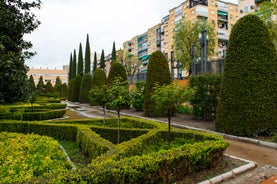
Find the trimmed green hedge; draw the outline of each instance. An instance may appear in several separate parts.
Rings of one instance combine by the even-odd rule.
[[[76,141],[77,129],[78,128],[70,125],[65,125],[47,124],[40,122],[21,122],[5,121],[1,121],[0,124],[0,132],[10,132],[23,133],[25,134],[29,133],[33,133],[41,135],[44,135],[52,137],[56,139],[65,140]]]
[[[206,120],[214,120],[216,117],[216,111],[217,103],[221,85],[222,77],[221,75],[199,75],[195,76],[191,76],[189,79],[189,87],[197,89],[195,94],[191,100],[191,103],[193,107],[193,114],[195,118],[199,118],[199,117]]]
[[[221,159],[224,151],[228,145],[221,136],[189,130],[173,129],[171,134],[172,136],[172,146],[169,147],[167,141],[167,131],[165,125],[151,121],[141,119],[129,118],[123,118],[126,123],[132,124],[138,128],[121,129],[121,134],[127,137],[134,136],[134,132],[143,133],[143,134],[117,145],[113,144],[109,141],[102,138],[99,134],[105,137],[109,134],[117,134],[116,128],[110,128],[93,124],[92,121],[68,121],[28,122],[16,122],[12,121],[6,122],[0,122],[0,131],[18,132],[25,133],[34,133],[51,136],[57,139],[76,141],[77,145],[81,148],[83,154],[92,159],[92,163],[88,166],[84,168],[80,168],[74,171],[65,173],[59,173],[49,177],[39,178],[33,178],[29,183],[172,183],[182,179],[184,176],[196,171],[212,167]],[[113,124],[114,119],[107,119]],[[96,122],[102,122],[99,118]],[[149,127],[150,129],[144,128]]]
[[[49,111],[35,112],[27,112],[22,114],[22,120],[27,121],[38,121],[52,119],[59,118],[63,117],[66,112],[66,110],[47,110]]]

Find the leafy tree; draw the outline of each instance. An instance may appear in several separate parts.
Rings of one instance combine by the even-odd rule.
[[[214,26],[206,21],[203,21],[199,20],[195,22],[190,22],[192,21],[189,20],[178,23],[175,28],[174,41],[174,51],[176,59],[181,62],[183,68],[187,70],[191,73],[191,65],[192,61],[191,59],[192,47],[193,45],[197,46],[199,51],[201,47],[198,38],[199,32],[200,34],[202,30],[207,30],[208,32],[209,41],[207,51],[208,56],[213,56],[214,54],[216,35],[214,30]]]
[[[136,81],[135,88],[130,92],[131,98],[131,104],[133,108],[135,108],[136,111],[141,111],[143,110],[144,100],[145,87],[146,85],[145,81],[138,81],[137,83]]]
[[[193,94],[193,90],[184,88],[185,87],[179,87],[172,84],[168,85],[165,85],[161,87],[160,86],[156,86],[154,90],[153,94],[151,98],[155,102],[156,106],[155,105],[156,110],[167,116],[168,120],[168,140],[170,146],[171,137],[170,135],[171,117],[175,114],[176,110],[176,106],[181,104],[187,101],[189,101]]]
[[[31,93],[35,93],[36,91],[36,87],[33,76],[31,74],[28,81],[28,86],[29,90]]]
[[[94,55],[94,59],[93,68],[93,73],[94,73],[97,67],[97,55],[95,51]]]
[[[20,0],[15,1],[3,0],[0,3],[0,15],[1,19],[0,30],[0,90],[0,103],[11,103],[24,100],[28,97],[27,80],[28,82],[27,73],[27,68],[24,62],[25,59],[30,57],[34,55],[34,53],[26,51],[32,47],[31,43],[24,40],[23,38],[25,34],[29,34],[37,28],[40,22],[36,18],[36,16],[32,13],[32,9],[39,8],[41,3],[39,0],[24,2]]]
[[[277,16],[277,0],[272,0],[270,1],[264,1],[259,5],[259,9],[256,11],[256,15],[258,15],[265,24],[267,27],[270,35],[270,39],[271,39],[276,49],[277,47],[277,22],[276,17],[274,20],[274,16]]]
[[[76,77],[77,71],[77,61],[76,50],[74,49],[73,57],[72,64],[72,78],[74,79]]]
[[[100,60],[100,68],[101,68],[105,71],[106,66],[105,61],[105,56],[103,48],[102,50]]]
[[[50,80],[48,81],[47,82],[45,86],[45,92],[44,90],[45,94],[49,94],[53,93],[53,87],[51,81]]]
[[[224,69],[224,73],[217,108],[217,113],[215,126],[217,131],[242,136],[255,136],[263,134],[272,134],[276,130],[277,124],[277,92],[277,56],[276,51],[271,42],[268,31],[264,23],[257,16],[250,14],[239,19],[232,29],[229,42]]]
[[[124,57],[124,65],[127,75],[131,77],[131,83],[133,83],[132,78],[133,80],[133,77],[137,72],[138,69],[141,64],[141,60],[138,59],[137,55],[133,55],[128,53],[126,53]]]
[[[115,64],[113,63],[117,61],[116,51],[115,42],[113,42],[112,54],[111,59],[111,61],[112,59],[111,64]]]
[[[68,81],[69,81],[73,79],[73,62],[72,53],[70,55],[70,59],[69,68]]]
[[[103,69],[99,68],[98,67],[95,71],[93,78],[92,87],[90,91],[89,90],[89,95],[90,103],[94,105],[99,105],[103,107],[104,121],[104,126],[106,123],[106,107],[109,101],[109,97],[108,88],[107,78]]]
[[[54,87],[54,92],[60,97],[61,96],[61,92],[62,82],[59,76],[57,76],[56,79]]]
[[[126,80],[124,81],[123,82],[121,78],[116,78],[110,87],[108,91],[108,92],[110,96],[110,101],[109,105],[114,108],[116,108],[117,113],[118,117],[118,145],[120,142],[120,112],[122,109],[130,104],[130,96],[128,88],[128,83]]]
[[[90,74],[86,73],[82,78],[80,88],[79,102],[82,103],[89,103],[89,91],[91,87],[92,80],[92,76]]]
[[[159,51],[154,51],[151,55],[149,59],[148,70],[146,78],[146,85],[144,97],[144,111],[146,116],[156,116],[160,114],[155,109],[155,103],[152,99],[151,97],[154,90],[155,85],[160,85],[160,86],[169,84],[172,82],[168,64],[166,59],[163,54]]]
[[[80,89],[80,85],[82,78],[80,75],[77,75],[74,80],[72,88],[72,92],[71,96],[72,95],[71,99],[73,102],[77,102],[79,101]]]
[[[83,72],[84,74],[83,69],[83,57],[82,44],[80,43],[79,47],[78,62],[78,74],[82,76],[83,76]]]
[[[40,76],[37,86],[37,91],[39,94],[43,94],[45,91],[45,86],[43,81],[43,77],[41,76]]]
[[[86,46],[85,55],[85,73],[90,73],[91,69],[90,70],[91,61],[91,57],[90,59],[91,55],[89,40],[89,35],[87,34]]]
[[[119,63],[115,63],[111,66],[108,76],[108,82],[111,83],[117,78],[121,78],[123,81],[127,80],[126,70],[125,69],[123,65]]]

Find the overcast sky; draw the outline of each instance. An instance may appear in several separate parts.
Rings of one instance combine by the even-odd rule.
[[[63,65],[69,64],[70,53],[76,48],[78,54],[79,43],[81,42],[83,47],[83,51],[85,50],[86,34],[88,33],[90,37],[90,41],[91,51],[100,53],[103,48],[106,54],[111,53],[113,41],[116,43],[116,49],[122,48],[123,42],[128,40],[137,35],[145,32],[149,28],[159,23],[163,17],[167,15],[169,10],[181,4],[182,0],[96,0],[44,0],[41,9],[34,12],[41,23],[38,29],[26,36],[26,40],[30,40],[34,45],[32,50],[36,51],[37,55],[30,60],[26,60],[26,64],[30,67],[41,68],[61,69]]]

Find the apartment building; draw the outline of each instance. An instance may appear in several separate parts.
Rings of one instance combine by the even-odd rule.
[[[56,79],[59,75],[60,80],[61,78],[62,83],[68,83],[68,65],[64,65],[62,70],[60,69],[53,69],[45,68],[47,69],[39,68],[39,69],[31,67],[27,73],[28,78],[32,75],[34,79],[36,86],[39,80],[40,76],[42,76],[44,84],[45,84],[49,81],[51,82],[54,87],[56,80]]]

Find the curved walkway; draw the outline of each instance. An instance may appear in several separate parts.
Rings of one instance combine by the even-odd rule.
[[[222,134],[227,141],[231,143],[227,149],[225,153],[257,163],[257,168],[254,170],[246,173],[242,175],[238,176],[227,182],[224,182],[224,184],[258,184],[266,180],[272,176],[277,175],[277,144],[264,142],[262,141],[229,135],[225,134]],[[214,131],[214,123],[207,121],[193,120],[191,116],[178,114],[172,118],[172,125],[178,127],[182,128],[186,128],[209,132],[220,134]],[[93,107],[87,104],[82,104],[76,103],[66,102],[69,108],[87,117],[92,118],[99,117],[103,117],[102,112],[100,107]],[[158,121],[162,123],[167,123],[167,118],[148,118],[143,115],[143,112],[137,112],[130,109],[126,110],[122,110],[121,114],[124,115],[143,118],[150,119]],[[115,117],[116,115],[112,111],[107,112],[108,117]],[[208,181],[209,184],[217,183]],[[78,108],[74,108],[78,106]]]

